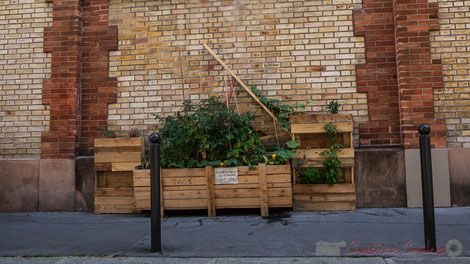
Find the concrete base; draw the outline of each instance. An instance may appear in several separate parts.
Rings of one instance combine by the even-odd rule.
[[[75,165],[74,160],[65,159],[49,160],[0,160],[0,182],[0,211],[10,212],[13,211],[58,211],[73,211],[75,208]]]
[[[449,167],[448,149],[432,149],[431,153],[432,161],[434,203],[435,207],[450,207],[450,190]],[[407,203],[408,207],[422,207],[422,195],[420,152],[416,149],[412,150],[405,150],[406,178],[406,185]]]
[[[21,211],[34,211],[38,210],[39,192],[39,176],[40,160],[0,160],[0,211],[4,212]]]
[[[470,206],[470,149],[449,149],[449,158],[450,180],[451,198],[451,202],[453,206]]]
[[[406,183],[404,155],[404,151],[400,149],[360,149],[355,151],[355,177],[357,197],[356,204],[358,208],[377,207],[406,207]]]

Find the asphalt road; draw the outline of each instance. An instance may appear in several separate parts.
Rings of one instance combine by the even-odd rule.
[[[264,218],[255,215],[243,216],[223,216],[208,218],[204,216],[176,217],[164,218],[162,224],[162,233],[163,255],[149,253],[150,243],[150,217],[143,215],[96,215],[89,213],[66,212],[0,213],[0,256],[101,256],[136,257],[145,263],[145,257],[158,256],[163,263],[179,263],[176,258],[165,259],[161,257],[185,257],[210,258],[213,263],[226,263],[230,257],[249,257],[254,261],[260,258],[273,257],[300,257],[300,263],[308,257],[330,256],[353,257],[367,256],[369,260],[390,260],[399,263],[400,259],[413,261],[423,257],[443,261],[451,255],[453,260],[470,262],[466,257],[470,257],[470,206],[461,208],[436,208],[436,230],[439,253],[418,253],[424,245],[422,210],[401,208],[389,209],[361,209],[351,212],[283,212]],[[26,258],[1,258],[0,263],[22,263]],[[109,258],[90,258],[102,263]],[[69,263],[67,258],[60,258],[60,263]],[[37,262],[44,258],[33,258]]]

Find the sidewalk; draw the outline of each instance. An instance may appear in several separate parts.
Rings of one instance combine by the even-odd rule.
[[[0,258],[0,264],[92,264],[181,264],[282,264],[286,263],[305,264],[371,264],[416,264],[420,263],[433,264],[441,263],[450,264],[466,264],[470,263],[470,258],[463,257],[455,258],[448,257],[440,258],[425,258],[421,257],[413,258],[401,258],[395,257],[391,258],[375,257],[360,257],[356,258],[338,257],[321,257],[287,258],[169,258],[163,257],[157,258],[153,257],[117,257],[113,258],[105,257],[78,257],[22,258]]]
[[[163,255],[149,253],[150,243],[150,218],[142,215],[96,215],[89,213],[46,212],[24,213],[0,213],[0,256],[102,256],[135,257],[140,258],[89,258],[78,263],[145,263],[145,257],[159,257],[159,263],[226,263],[255,263],[263,257],[284,257],[271,263],[282,263],[295,257],[300,257],[295,263],[316,263],[309,260],[325,263],[332,259],[323,256],[355,257],[350,260],[379,261],[370,263],[394,263],[381,261],[394,261],[399,264],[402,259],[414,263],[424,256],[427,263],[433,263],[428,259],[450,263],[470,263],[470,234],[470,206],[461,208],[436,208],[436,230],[438,247],[441,247],[441,254],[422,254],[414,252],[424,246],[424,232],[422,210],[401,208],[383,209],[361,209],[351,212],[286,212],[265,218],[257,216],[223,216],[212,218],[202,217],[174,217],[162,219],[162,233]],[[24,258],[0,258],[0,263],[30,263]],[[55,263],[53,258],[32,258],[33,263]],[[251,257],[248,262],[240,260],[233,262],[228,257]],[[198,257],[198,262],[193,262],[173,257]],[[446,245],[450,246],[451,254],[459,257],[448,258],[449,254],[445,252]],[[69,258],[59,258],[57,263],[72,263]],[[463,246],[459,255],[458,242]],[[347,263],[368,263],[370,262],[343,262]],[[364,255],[368,258],[357,258]],[[200,258],[213,258],[208,260]]]

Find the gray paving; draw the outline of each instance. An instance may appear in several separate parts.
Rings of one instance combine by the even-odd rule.
[[[0,213],[0,256],[37,256],[33,258],[1,258],[0,263],[76,263],[109,263],[129,263],[149,263],[146,257],[159,257],[148,259],[160,263],[208,263],[232,263],[232,258],[245,257],[257,257],[244,259],[242,263],[263,263],[257,261],[266,257],[281,257],[265,263],[281,263],[295,261],[295,263],[342,263],[338,259],[318,258],[324,256],[342,256],[341,261],[373,261],[360,263],[420,263],[420,259],[426,263],[469,263],[470,249],[470,207],[461,208],[436,208],[436,231],[441,254],[415,252],[424,246],[422,210],[398,208],[386,209],[362,209],[352,212],[285,212],[265,218],[253,215],[249,216],[189,217],[173,217],[164,219],[162,223],[162,232],[163,254],[150,254],[150,218],[142,215],[96,215],[89,213],[46,212],[26,213]],[[77,259],[73,258],[41,258],[46,256],[100,256],[96,258]],[[447,243],[455,257],[447,261],[449,254],[444,250]],[[106,256],[130,257],[132,258],[110,258]],[[198,257],[192,262],[183,262],[194,260],[189,257]],[[460,253],[457,244],[462,244]]]
[[[470,263],[470,258],[463,257],[455,258],[448,257],[444,258],[394,258],[372,257],[344,258],[334,257],[327,257],[281,258],[174,258],[128,257],[117,257],[113,258],[105,257],[69,257],[33,258],[15,257],[17,258],[5,257],[7,258],[0,258],[0,264],[75,264],[77,263],[86,264],[174,264],[264,264],[268,263],[273,264],[293,263],[298,264],[389,264],[415,264],[419,263],[436,264],[440,263],[451,264],[466,264]]]

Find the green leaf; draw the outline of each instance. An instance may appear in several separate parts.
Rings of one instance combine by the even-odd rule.
[[[197,162],[195,161],[197,160],[191,159],[190,161],[189,159],[186,165],[186,168],[194,168]]]
[[[220,160],[213,160],[215,161],[210,161],[206,164],[209,166],[219,167],[221,162]]]
[[[269,160],[266,156],[263,155],[264,162],[267,164]]]
[[[296,141],[290,141],[286,142],[286,145],[290,148],[295,148],[299,146],[299,143]]]

